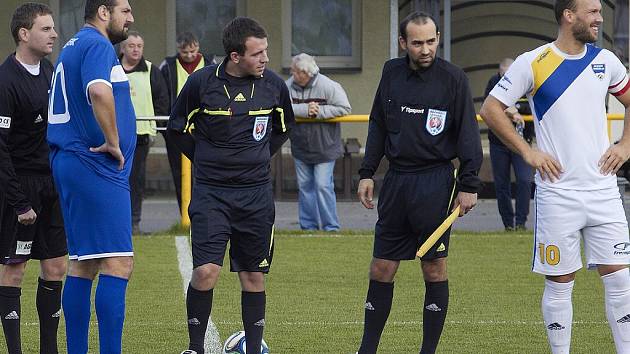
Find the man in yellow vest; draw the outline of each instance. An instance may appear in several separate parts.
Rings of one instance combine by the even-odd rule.
[[[130,31],[127,40],[123,41],[120,46],[121,52],[120,61],[129,80],[132,101],[137,117],[150,116],[163,116],[169,114],[169,105],[168,92],[162,75],[159,69],[143,57],[144,41],[138,32]],[[137,234],[141,233],[139,226],[141,215],[141,210],[145,187],[146,161],[150,147],[156,136],[156,122],[138,120],[136,124],[137,141],[131,174],[129,179],[132,211],[132,233]]]
[[[176,40],[177,46],[177,55],[165,58],[160,65],[160,69],[166,82],[171,106],[175,104],[176,99],[184,85],[190,74],[208,65],[216,64],[214,56],[208,57],[204,56],[200,51],[199,41],[193,33],[189,32],[183,32],[178,35]],[[181,213],[181,186],[182,182],[181,157],[181,150],[169,138],[166,133],[164,136],[167,152],[177,196],[178,205]]]

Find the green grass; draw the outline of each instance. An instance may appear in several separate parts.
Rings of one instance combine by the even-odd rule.
[[[372,236],[366,233],[349,232],[332,235],[317,235],[297,232],[277,232],[272,270],[267,279],[267,323],[265,338],[273,353],[355,353],[362,333],[363,306],[367,285],[368,264],[371,258]],[[539,305],[544,279],[530,272],[532,241],[531,235],[510,233],[458,233],[453,236],[449,258],[450,300],[448,317],[439,348],[439,353],[549,353]],[[136,253],[135,270],[129,287],[127,314],[123,344],[125,353],[177,353],[187,346],[185,307],[181,278],[178,269],[174,236],[134,237]],[[421,334],[422,305],[424,292],[418,261],[402,262],[397,276],[393,308],[380,345],[380,353],[393,354],[418,352]],[[596,272],[580,271],[577,277],[574,293],[574,319],[572,353],[614,353],[614,346],[604,314],[603,290]],[[222,339],[240,329],[240,290],[236,276],[225,268],[214,294],[213,318]],[[23,291],[22,335],[25,353],[37,353],[38,337],[37,317],[34,309],[34,292],[38,264],[31,262]],[[91,339],[91,353],[97,353],[96,324],[93,316]],[[62,341],[65,334],[62,323],[59,334]],[[0,352],[7,352],[2,340]]]

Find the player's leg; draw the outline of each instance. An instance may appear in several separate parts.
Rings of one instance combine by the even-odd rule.
[[[259,354],[265,326],[266,298],[264,279],[264,274],[268,273],[272,262],[273,254],[273,225],[275,217],[275,209],[271,184],[247,189],[235,193],[234,211],[231,225],[232,231],[230,252],[231,272],[238,272],[242,288],[241,301],[242,321],[246,336],[247,354]]]
[[[67,256],[63,256],[47,259],[41,259],[40,264],[41,272],[39,277],[36,298],[36,304],[40,326],[40,354],[54,354],[58,353],[57,342],[57,334],[61,311],[62,282],[66,272],[67,264]]]
[[[69,354],[87,353],[88,349],[88,336],[91,313],[91,293],[93,280],[97,273],[99,268],[99,260],[91,260],[79,261],[75,259],[71,259],[69,263],[68,272],[62,294],[62,305],[66,327],[67,349]]]
[[[425,283],[425,291],[423,311],[423,338],[420,353],[425,354],[435,353],[444,325],[447,314],[449,299],[449,292],[447,272],[447,257],[441,258],[422,260],[421,265],[423,276]]]
[[[1,321],[7,347],[8,353],[21,353],[20,323],[21,311],[21,304],[20,300],[21,294],[21,286],[26,266],[26,260],[23,260],[18,263],[5,264],[0,267],[0,311]]]
[[[323,231],[338,231],[340,226],[337,214],[336,201],[336,197],[334,187],[334,177],[333,172],[335,164],[334,159],[333,161],[325,162],[314,165],[314,174],[315,192],[317,196],[317,203]]]
[[[248,354],[260,354],[260,350],[265,324],[266,297],[264,279],[264,274],[261,272],[253,272],[241,271],[238,274],[242,289],[241,300],[241,307],[242,321],[246,335],[247,351]]]
[[[125,316],[125,304],[127,285],[133,269],[133,257],[109,257],[100,259],[99,270],[100,273],[95,295],[95,308],[98,322],[100,353],[120,353],[122,349],[122,335]]]
[[[515,211],[515,228],[524,230],[529,212],[530,201],[531,197],[533,169],[525,162],[521,156],[515,153],[512,153],[512,162],[514,169],[516,180]]]
[[[510,152],[508,148],[490,143],[490,157],[492,168],[498,209],[501,216],[502,222],[506,230],[511,230],[514,226],[514,210],[512,206],[512,201],[510,181]]]
[[[598,269],[603,282],[605,293],[605,300],[606,316],[610,325],[617,352],[619,354],[630,354],[630,273],[626,265],[599,265]]]
[[[68,252],[67,247],[66,234],[64,230],[62,214],[58,197],[51,177],[41,178],[42,196],[42,207],[38,215],[37,226],[37,233],[33,241],[32,254],[34,259],[40,260],[40,274],[37,287],[36,304],[39,319],[40,339],[40,354],[58,354],[57,337],[61,308],[62,282],[67,269]]]
[[[630,354],[630,277],[627,266],[630,262],[630,238],[628,232],[628,226],[618,188],[614,187],[606,190],[593,191],[589,195],[590,199],[586,207],[591,219],[590,226],[583,230],[586,259],[590,269],[596,266],[603,282],[605,293],[605,304],[606,314],[616,347],[617,353]]]
[[[441,237],[427,252],[421,259],[421,269],[425,285],[423,312],[423,335],[420,353],[425,354],[435,353],[442,333],[447,314],[449,299],[449,291],[447,271],[447,259],[450,240],[450,228]],[[412,231],[416,238],[416,249],[420,247],[437,227],[443,222],[450,213],[455,192],[455,173],[451,165],[420,174],[414,184],[410,181],[414,186],[408,193],[416,196],[409,201],[409,220],[416,220],[412,224]]]
[[[225,252],[230,233],[230,225],[229,218],[231,198],[229,194],[225,195],[213,188],[196,183],[189,210],[189,214],[191,222],[191,232],[193,267],[191,281],[188,287],[186,297],[187,321],[189,340],[188,349],[200,353],[204,353],[204,338],[212,309],[213,295],[213,290],[218,280],[222,267]]]
[[[389,315],[392,305],[394,286],[394,278],[401,259],[415,259],[415,240],[409,237],[410,233],[410,228],[407,222],[405,204],[405,181],[402,175],[397,174],[389,170],[383,182],[378,202],[378,212],[379,218],[376,224],[373,251],[373,256],[369,272],[369,284],[364,307],[364,323],[363,334],[359,354],[371,354],[376,353],[384,327]]]
[[[571,338],[573,313],[572,300],[573,281],[575,272],[582,267],[580,251],[580,241],[581,231],[586,225],[588,219],[583,200],[584,192],[576,191],[561,191],[550,189],[538,188],[535,195],[536,207],[536,220],[534,233],[535,237],[533,267],[533,271],[546,276],[544,290],[541,302],[541,310],[552,354],[569,353]]]
[[[298,188],[298,214],[300,226],[302,230],[319,230],[319,217],[317,196],[315,186],[314,168],[312,164],[306,163],[298,159],[294,159]]]

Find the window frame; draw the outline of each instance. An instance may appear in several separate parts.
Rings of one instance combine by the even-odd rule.
[[[317,65],[323,69],[329,69],[352,70],[361,69],[362,65],[362,0],[352,0],[352,17],[351,21],[352,31],[352,56],[324,56],[316,55]],[[282,65],[285,70],[290,68],[292,57],[291,51],[292,39],[292,8],[293,4],[292,0],[282,0]]]

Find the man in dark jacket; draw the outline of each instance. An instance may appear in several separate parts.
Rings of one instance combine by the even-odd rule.
[[[208,57],[199,52],[200,46],[197,38],[192,32],[182,32],[176,38],[178,55],[166,57],[159,67],[164,77],[166,83],[171,106],[174,104],[189,75],[202,68],[216,63],[214,56]],[[169,138],[167,134],[163,134],[165,141],[169,163],[176,191],[178,205],[181,213],[182,209],[181,200],[182,171],[181,154],[181,150]]]
[[[291,148],[294,159],[299,191],[299,217],[300,227],[304,230],[316,230],[320,228],[326,231],[338,231],[340,227],[337,214],[333,172],[336,159],[343,155],[340,127],[340,123],[326,123],[326,119],[349,114],[351,109],[347,96],[341,85],[320,73],[314,58],[303,52],[292,59],[291,76],[286,82],[291,94],[293,111],[297,117],[310,118],[313,122],[297,124],[291,132]]]
[[[142,37],[138,32],[130,31],[128,39],[121,43],[121,51],[120,62],[129,79],[132,103],[137,117],[158,116],[169,115],[169,106],[168,94],[163,76],[157,67],[143,57],[144,41]],[[146,161],[150,147],[156,137],[156,121],[136,121],[136,128],[137,139],[132,170],[129,178],[132,210],[132,233],[137,234],[141,233],[139,226],[141,218],[142,202],[144,196],[146,169]]]

